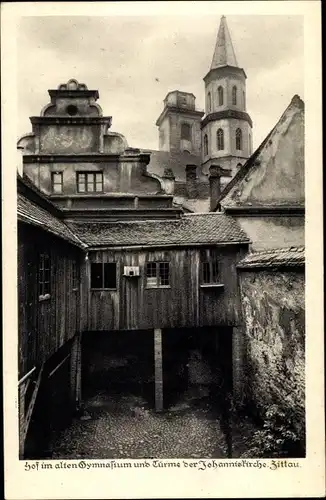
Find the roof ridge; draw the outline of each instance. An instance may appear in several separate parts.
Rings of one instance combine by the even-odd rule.
[[[179,219],[159,219],[137,220],[126,220],[104,221],[95,221],[97,222],[91,221],[73,221],[70,223],[78,225],[84,225],[89,224],[87,225],[99,224],[106,225],[127,224],[136,224],[153,223],[157,224],[158,223],[174,222],[179,222],[183,219],[181,218]]]

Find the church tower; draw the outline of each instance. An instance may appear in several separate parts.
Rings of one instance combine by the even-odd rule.
[[[195,104],[195,96],[191,93],[184,92],[177,90],[168,93],[164,101],[164,108],[156,122],[159,129],[159,151],[178,152],[176,153],[187,151],[194,154],[200,154],[201,144],[201,120],[204,114],[203,112],[196,109]]]
[[[215,49],[210,70],[204,78],[205,86],[205,116],[201,122],[202,136],[202,157],[203,169],[207,174],[212,165],[217,165],[224,169],[229,170],[229,175],[233,177],[241,166],[252,153],[252,121],[246,110],[246,75],[244,70],[238,66],[225,16],[222,16],[219,27]]]

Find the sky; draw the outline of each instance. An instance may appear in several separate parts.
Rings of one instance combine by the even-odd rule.
[[[163,100],[168,92],[176,89],[193,93],[196,97],[196,107],[204,109],[204,85],[203,78],[209,70],[215,45],[222,10],[220,15],[185,15],[85,17],[49,16],[22,17],[19,22],[17,42],[18,102],[18,137],[31,131],[30,116],[39,116],[42,108],[49,102],[48,89],[54,89],[74,77],[89,88],[99,90],[99,102],[105,116],[112,116],[112,131],[122,133],[131,147],[158,149],[158,130],[155,123],[163,108]],[[255,15],[230,15],[226,17],[239,66],[244,68],[247,75],[247,109],[253,121],[253,135],[254,149],[258,146],[276,123],[296,93],[304,100],[303,16]]]

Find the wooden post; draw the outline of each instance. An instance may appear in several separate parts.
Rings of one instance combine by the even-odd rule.
[[[154,329],[154,354],[155,376],[155,411],[159,412],[163,410],[163,377],[162,354],[162,329]]]
[[[81,389],[81,334],[77,333],[73,341],[71,349],[71,364],[70,375],[71,397],[72,404],[74,410],[78,409],[80,405],[81,393],[80,395]]]
[[[76,381],[76,404],[77,410],[80,406],[81,402],[81,379],[82,359],[81,336],[81,333],[79,333],[77,339],[78,344],[77,345],[77,360]]]
[[[76,398],[77,378],[77,374],[78,352],[78,334],[76,334],[74,339],[73,339],[71,348],[70,369],[70,386],[71,400],[72,406],[74,409],[76,402]]]
[[[233,383],[233,398],[235,406],[241,406],[243,402],[244,398],[244,386],[245,382],[244,365],[244,351],[245,347],[244,340],[244,329],[240,326],[236,326],[238,327],[233,327],[232,338],[232,367],[233,375],[232,373]]]

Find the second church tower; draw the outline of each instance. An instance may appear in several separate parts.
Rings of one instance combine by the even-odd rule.
[[[220,23],[216,45],[210,70],[204,78],[205,86],[205,116],[202,121],[202,159],[203,169],[207,174],[211,165],[217,165],[228,170],[233,177],[240,167],[252,153],[252,121],[246,110],[246,75],[244,70],[238,66],[229,31],[227,26],[225,17],[223,16]]]

